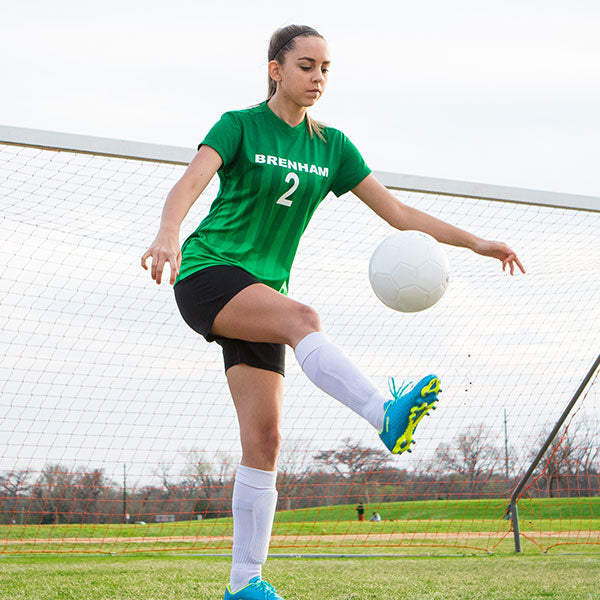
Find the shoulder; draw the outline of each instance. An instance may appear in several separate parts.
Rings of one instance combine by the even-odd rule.
[[[262,103],[257,105],[241,109],[231,110],[226,112],[221,115],[221,119],[233,120],[234,121],[243,122],[255,119],[264,116],[266,104]]]
[[[336,138],[342,138],[346,137],[344,133],[339,129],[319,121],[317,121],[321,126],[323,130],[328,134],[326,135]]]
[[[317,120],[320,126],[326,141],[326,143],[339,149],[344,147],[351,143],[349,139],[344,132],[337,128],[323,123]]]

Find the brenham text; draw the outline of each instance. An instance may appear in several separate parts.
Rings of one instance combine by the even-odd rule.
[[[277,166],[301,172],[313,173],[323,177],[328,177],[328,167],[323,167],[299,162],[284,158],[269,155],[255,154],[255,163]]]

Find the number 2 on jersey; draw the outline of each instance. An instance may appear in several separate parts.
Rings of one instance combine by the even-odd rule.
[[[295,191],[299,184],[299,179],[297,174],[293,172],[289,172],[286,177],[285,180],[286,183],[293,182],[291,187],[278,199],[276,203],[283,205],[288,207],[292,205],[292,200],[288,199]]]

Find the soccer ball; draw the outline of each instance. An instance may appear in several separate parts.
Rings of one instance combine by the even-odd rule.
[[[440,244],[430,235],[417,231],[399,231],[385,238],[374,251],[371,257],[369,267],[369,279],[372,287],[379,300],[392,309],[403,312],[416,312],[432,307],[444,294],[449,284],[449,264],[445,253]]]

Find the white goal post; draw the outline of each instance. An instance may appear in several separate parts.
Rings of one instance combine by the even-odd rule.
[[[0,143],[49,149],[73,151],[114,157],[144,160],[183,165],[188,164],[195,154],[195,150],[189,148],[123,140],[0,125]],[[475,198],[594,211],[600,211],[600,197],[560,193],[513,187],[411,175],[391,172],[375,171],[376,177],[387,187],[398,190],[431,193],[461,197]]]

